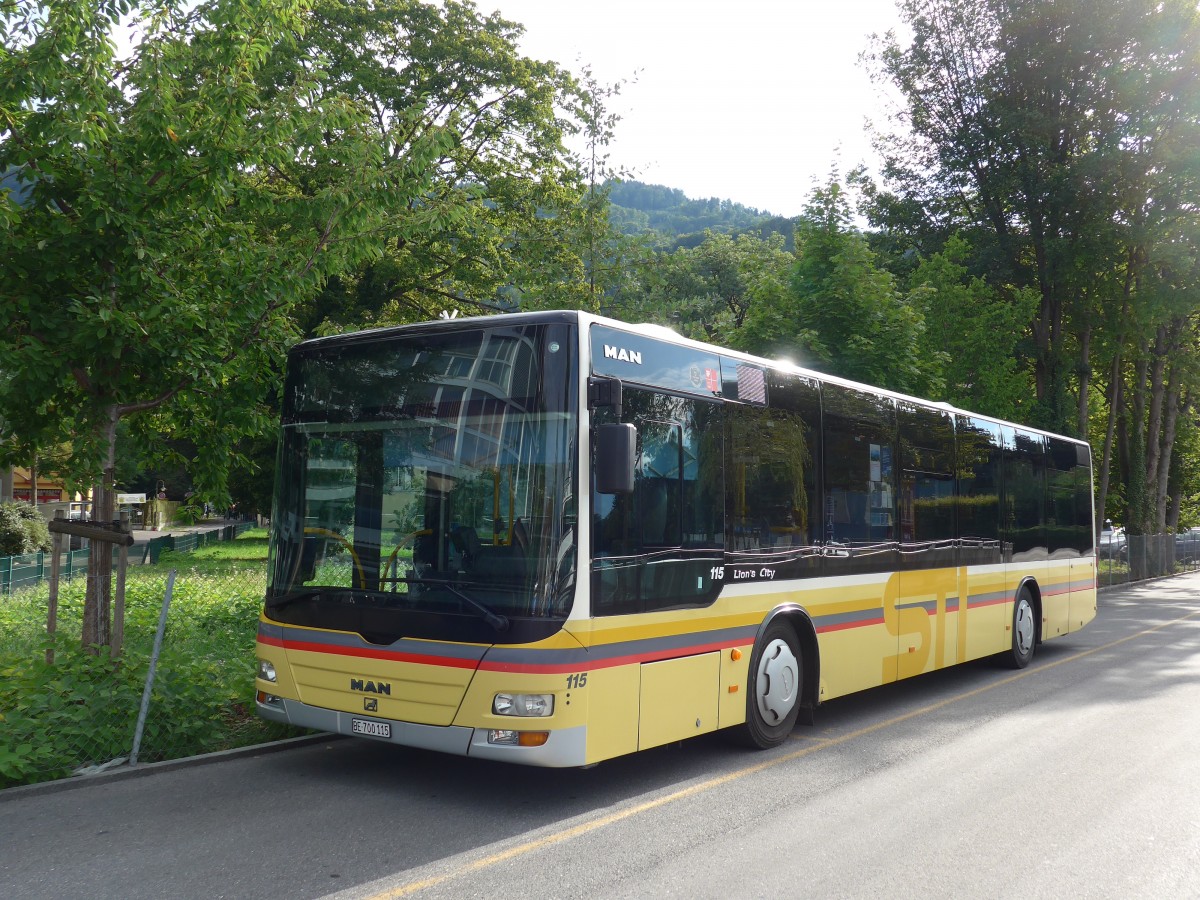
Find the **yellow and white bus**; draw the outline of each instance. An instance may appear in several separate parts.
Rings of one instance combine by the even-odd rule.
[[[1090,450],[1086,443],[684,339],[660,327],[629,325],[580,312],[548,312],[452,320],[311,340],[290,355],[283,411],[268,589],[258,631],[257,709],[267,719],[403,745],[538,766],[580,766],[728,727],[761,749],[780,744],[822,701],[980,657],[1002,655],[1017,667],[1028,665],[1038,643],[1081,628],[1096,616],[1096,571]]]

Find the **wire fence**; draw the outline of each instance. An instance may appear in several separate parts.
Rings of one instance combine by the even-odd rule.
[[[1102,540],[1098,549],[1098,585],[1103,587],[1167,576],[1197,569],[1200,565],[1200,530],[1194,529],[1180,534],[1135,535],[1117,534]]]
[[[254,712],[254,644],[266,578],[265,532],[191,553],[163,550],[159,563],[129,567],[125,590],[124,643],[118,659],[106,649],[81,646],[86,566],[75,569],[77,577],[60,584],[56,633],[47,634],[48,581],[36,582],[0,598],[0,788],[93,773],[135,762],[148,763],[255,744],[293,735],[298,731],[260,719]],[[152,668],[157,668],[149,692],[146,679]],[[161,623],[160,652],[153,652]],[[170,606],[163,611],[170,584]]]
[[[218,542],[231,541],[255,527],[254,522],[241,522],[204,530],[174,535],[168,534],[138,543],[129,550],[129,565],[156,564],[164,551],[191,552]],[[0,595],[35,586],[50,577],[53,552],[40,552],[0,558]],[[76,545],[64,546],[60,556],[60,577],[68,581],[81,574],[85,575],[92,548],[89,541],[76,539]],[[115,568],[119,550],[114,546],[111,551]]]

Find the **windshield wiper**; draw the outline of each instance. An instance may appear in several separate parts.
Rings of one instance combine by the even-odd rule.
[[[291,594],[268,601],[264,604],[267,610],[279,610],[298,602],[320,596],[324,592],[321,590],[309,590]]]
[[[510,623],[508,618],[495,612],[482,603],[478,601],[456,587],[449,581],[438,579],[408,577],[400,580],[404,583],[411,585],[434,586],[444,588],[464,601],[498,632],[503,632],[508,630]]]

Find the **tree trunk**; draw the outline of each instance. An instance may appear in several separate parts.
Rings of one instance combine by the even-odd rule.
[[[1086,325],[1079,336],[1080,349],[1079,354],[1079,379],[1076,436],[1086,440],[1088,433],[1090,377],[1091,373],[1090,348],[1090,342],[1092,334],[1092,326]]]
[[[88,652],[99,652],[97,648],[110,647],[111,641],[112,543],[92,541],[89,554],[87,584],[83,617],[82,645]],[[114,522],[114,484],[116,429],[118,418],[117,406],[109,408],[106,432],[107,452],[103,477],[93,490],[93,521],[107,523]]]
[[[1120,366],[1120,353],[1119,348],[1114,354],[1111,370],[1111,375],[1108,393],[1108,418],[1102,454],[1099,491],[1097,498],[1097,528],[1102,527],[1106,518],[1105,511],[1110,478],[1115,427],[1118,417],[1117,413],[1123,400]]]
[[[1167,507],[1169,495],[1169,477],[1178,420],[1180,391],[1180,376],[1178,365],[1171,365],[1166,395],[1166,413],[1164,418],[1157,476],[1156,480],[1155,517],[1156,530],[1160,533],[1167,533],[1175,530],[1167,526]]]
[[[1126,492],[1126,515],[1125,524],[1128,538],[1130,575],[1135,581],[1147,576],[1145,538],[1147,533],[1145,485],[1146,431],[1145,425],[1146,387],[1148,372],[1148,348],[1140,341],[1137,359],[1129,388],[1127,405],[1122,411],[1124,436],[1126,447],[1123,456],[1123,473]]]
[[[110,646],[110,622],[112,563],[112,544],[94,540],[90,543],[83,623],[82,643],[85,649]],[[103,478],[93,489],[93,521],[99,523],[111,523],[113,510],[112,469],[107,469]]]
[[[1172,453],[1168,481],[1169,503],[1167,513],[1167,532],[1174,533],[1178,531],[1182,508],[1183,495],[1185,491],[1184,486],[1180,483],[1181,475],[1180,455]],[[1191,411],[1191,401],[1189,396],[1184,395],[1179,402],[1178,416],[1185,420]]]
[[[1150,396],[1150,401],[1145,433],[1146,456],[1144,473],[1147,525],[1152,527],[1156,520],[1158,470],[1162,451],[1160,437],[1162,433],[1165,396],[1164,376],[1166,367],[1169,342],[1166,324],[1159,326],[1156,332],[1149,378],[1147,385]]]

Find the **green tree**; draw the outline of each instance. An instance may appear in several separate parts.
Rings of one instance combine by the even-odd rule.
[[[645,320],[667,325],[685,336],[718,344],[737,344],[738,335],[753,307],[765,304],[781,304],[786,293],[789,273],[794,257],[783,249],[784,238],[776,234],[764,240],[752,235],[740,235],[735,238],[725,234],[706,232],[704,241],[696,248],[680,248],[669,254],[658,253],[648,270],[645,295],[624,312]]]
[[[680,190],[623,179],[609,185],[614,219],[626,233],[637,234],[653,231],[670,247],[696,247],[703,241],[709,232],[729,234],[752,232],[764,238],[771,233],[780,233],[790,242],[792,228],[791,221],[728,200],[708,199],[690,199]]]
[[[798,362],[851,379],[906,392],[935,396],[941,393],[941,350],[924,357],[922,343],[925,325],[920,307],[900,291],[894,275],[879,266],[863,235],[851,226],[852,210],[843,187],[835,180],[816,191],[796,227],[796,259],[788,293],[750,309],[738,343],[745,349],[762,354],[792,356],[799,349],[805,356]]]
[[[112,520],[112,477],[118,423],[128,419],[134,439],[155,444],[166,434],[191,440],[202,450],[196,475],[212,494],[222,493],[226,453],[237,435],[259,429],[262,386],[294,334],[290,312],[331,274],[358,263],[376,247],[360,235],[376,231],[379,206],[403,201],[396,191],[414,184],[390,178],[377,142],[369,139],[365,109],[321,92],[323,58],[297,56],[305,24],[301,5],[283,0],[211,0],[205,3],[80,2],[9,7],[0,22],[0,171],[16,170],[20,189],[0,192],[0,226],[6,257],[0,272],[0,291],[7,327],[0,335],[0,407],[6,412],[6,448],[34,438],[41,445],[71,443],[70,473],[78,480],[105,475],[96,490],[97,519]],[[94,553],[85,616],[84,644],[107,644],[108,554]],[[145,31],[127,59],[118,59],[111,35],[120,17],[138,16]],[[287,82],[267,91],[257,79],[268,59],[288,55],[294,60]]]
[[[570,154],[565,138],[583,130],[597,153],[611,130],[611,117],[603,105],[609,93],[585,72],[580,80],[553,63],[529,59],[517,49],[523,26],[456,0],[435,4],[410,0],[382,0],[369,4],[335,0],[314,0],[299,47],[300,56],[327,61],[317,95],[325,101],[352,102],[370,111],[370,128],[403,201],[389,205],[375,235],[383,254],[362,268],[330,281],[302,324],[309,333],[435,318],[444,308],[482,314],[528,306],[588,306],[606,223],[599,181],[590,191],[588,173],[593,163]],[[262,75],[275,89],[290,83],[293,51],[282,46]],[[594,227],[581,236],[580,220]]]
[[[874,57],[879,73],[902,90],[911,139],[892,143],[888,170],[900,196],[890,208],[911,211],[914,203],[949,229],[978,227],[991,246],[976,241],[997,282],[1035,289],[1040,301],[1030,326],[1037,424],[1069,431],[1083,428],[1088,416],[1069,398],[1070,388],[1086,403],[1094,306],[1118,283],[1109,276],[1121,254],[1113,242],[1121,185],[1131,179],[1130,115],[1145,98],[1139,85],[1163,65],[1163,23],[1139,0],[1098,7],[1091,3],[1038,0],[904,0],[900,7],[914,34],[907,47],[889,35]],[[1177,18],[1178,8],[1158,18]]]
[[[906,226],[920,240],[965,229],[977,251],[972,270],[993,285],[1033,290],[1039,301],[1029,324],[1029,361],[1036,407],[1022,415],[1028,422],[1083,435],[1094,418],[1088,405],[1102,397],[1108,418],[1100,432],[1099,503],[1103,507],[1111,478],[1118,478],[1131,531],[1162,530],[1169,515],[1174,434],[1186,399],[1195,350],[1193,322],[1200,170],[1193,150],[1200,140],[1200,16],[1194,3],[1178,0],[1155,4],[1126,0],[1105,4],[1043,0],[904,0],[900,7],[913,32],[911,42],[885,37],[873,57],[878,74],[901,89],[909,138],[891,137],[887,173],[892,193],[878,197],[876,221]],[[1104,390],[1092,390],[1097,371]]]
[[[920,339],[922,359],[943,359],[941,372],[945,385],[945,399],[964,408],[1011,420],[1024,419],[1029,400],[1029,373],[1023,372],[1019,348],[1038,299],[1031,289],[996,290],[980,277],[970,276],[967,267],[972,249],[962,237],[953,236],[942,251],[920,261],[910,279],[910,297],[921,312],[926,326]]]

